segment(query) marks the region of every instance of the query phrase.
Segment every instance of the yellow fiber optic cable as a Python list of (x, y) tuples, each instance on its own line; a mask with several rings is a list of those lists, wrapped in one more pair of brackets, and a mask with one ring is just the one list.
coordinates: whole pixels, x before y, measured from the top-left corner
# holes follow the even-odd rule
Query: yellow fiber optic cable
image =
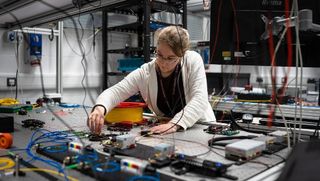
[[(45, 172), (57, 175), (64, 177), (64, 174), (58, 172), (54, 170), (47, 169), (41, 168), (24, 168), (20, 169), (20, 171), (27, 172), (35, 171), (36, 172)], [(71, 181), (79, 181), (79, 180), (73, 177), (69, 176), (66, 177)], [(13, 170), (8, 171), (11, 172), (15, 170)]]
[(6, 157), (0, 157), (0, 170), (4, 170), (12, 168), (14, 165), (15, 167), (15, 162), (11, 159)]
[(0, 105), (5, 106), (13, 105), (18, 104), (19, 104), (19, 101), (15, 99), (11, 98), (4, 98), (0, 99)]

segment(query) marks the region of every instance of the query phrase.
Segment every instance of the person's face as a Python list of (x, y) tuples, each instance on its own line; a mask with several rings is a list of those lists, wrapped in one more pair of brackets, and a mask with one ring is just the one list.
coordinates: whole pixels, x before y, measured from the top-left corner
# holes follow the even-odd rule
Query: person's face
[(160, 69), (161, 73), (170, 73), (174, 70), (176, 66), (180, 61), (180, 57), (178, 57), (166, 43), (159, 43), (156, 50), (156, 62), (158, 66)]

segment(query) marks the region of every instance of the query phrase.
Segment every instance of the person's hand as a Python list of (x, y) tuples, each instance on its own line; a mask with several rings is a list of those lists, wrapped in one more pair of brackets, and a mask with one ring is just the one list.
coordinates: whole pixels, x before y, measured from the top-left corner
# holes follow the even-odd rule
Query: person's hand
[(101, 131), (104, 124), (104, 107), (100, 106), (96, 106), (92, 112), (91, 112), (87, 121), (87, 126), (90, 128), (91, 132), (95, 133), (96, 134), (100, 134)]
[(176, 132), (180, 127), (179, 125), (175, 125), (174, 123), (168, 122), (169, 123), (158, 125), (159, 126), (155, 126), (149, 129), (152, 133), (158, 134), (162, 134), (162, 135)]

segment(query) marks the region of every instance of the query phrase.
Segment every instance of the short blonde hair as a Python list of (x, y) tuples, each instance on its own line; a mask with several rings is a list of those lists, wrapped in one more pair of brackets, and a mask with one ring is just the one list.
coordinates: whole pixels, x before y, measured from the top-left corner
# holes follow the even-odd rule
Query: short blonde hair
[(187, 30), (181, 27), (177, 26), (169, 26), (162, 29), (156, 30), (159, 32), (156, 32), (157, 37), (156, 38), (157, 45), (160, 43), (165, 43), (169, 45), (169, 46), (172, 50), (177, 56), (182, 57), (189, 48), (190, 45), (189, 34)]

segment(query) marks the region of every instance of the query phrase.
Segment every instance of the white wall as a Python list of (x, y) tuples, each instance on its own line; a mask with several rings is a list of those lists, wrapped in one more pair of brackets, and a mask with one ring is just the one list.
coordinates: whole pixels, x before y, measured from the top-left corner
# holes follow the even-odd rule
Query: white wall
[[(82, 104), (85, 94), (81, 84), (83, 78), (84, 72), (81, 61), (82, 57), (77, 39), (73, 22), (69, 19), (64, 21), (64, 38), (62, 52), (62, 65), (63, 79), (62, 77), (63, 88), (62, 101), (72, 103)], [(90, 15), (84, 15), (79, 20), (75, 17), (75, 21), (79, 35), (83, 34), (78, 23), (80, 20), (82, 28), (84, 28), (82, 42), (85, 50), (87, 70), (87, 78), (84, 82), (87, 92), (85, 103), (87, 105), (92, 105), (97, 97), (102, 91), (102, 73), (103, 69), (102, 64), (102, 39), (101, 32), (96, 33), (96, 43), (95, 52), (93, 52), (92, 43), (92, 20)], [(19, 46), (19, 68), (18, 85), (19, 83), (18, 99), (22, 102), (29, 100), (33, 102), (37, 99), (43, 96), (41, 88), (40, 70), (38, 66), (34, 67), (24, 62), (25, 56), (25, 46), (23, 44)], [(17, 68), (15, 48), (16, 44), (6, 41), (7, 33), (5, 29), (0, 29), (0, 98), (7, 97), (15, 97), (15, 88), (7, 87), (6, 83), (7, 77), (15, 77), (15, 73)], [(49, 41), (48, 36), (43, 35), (42, 40), (42, 62), (44, 85), (46, 93), (52, 93), (56, 92), (56, 41)], [(118, 48), (123, 48), (127, 44), (134, 46), (137, 44), (137, 38), (134, 34), (116, 33), (108, 33), (108, 39), (109, 49)], [(120, 17), (110, 14), (109, 26), (118, 25), (137, 20), (129, 17)], [(117, 59), (122, 58), (124, 55), (114, 54), (109, 54), (108, 59), (109, 71), (116, 71), (117, 67)], [(96, 28), (101, 27), (101, 13), (94, 14), (94, 23)], [(124, 77), (110, 77), (109, 85), (113, 85)], [(41, 28), (48, 28), (44, 26)]]
[[(81, 81), (84, 73), (81, 63), (82, 57), (80, 54), (79, 47), (76, 40), (74, 29), (66, 28), (65, 33), (71, 45), (69, 46), (65, 41), (63, 44), (62, 58), (63, 76), (62, 80), (64, 89), (63, 96), (63, 101), (77, 103), (82, 103), (84, 92), (81, 85)], [(19, 48), (19, 70), (18, 83), (19, 91), (18, 98), (21, 100), (29, 100), (33, 101), (42, 96), (40, 76), (40, 67), (38, 66), (32, 67), (31, 65), (24, 62), (25, 56), (24, 57), (25, 46), (22, 44)], [(0, 97), (15, 97), (15, 88), (6, 87), (6, 77), (15, 77), (16, 67), (17, 69), (15, 48), (17, 47), (15, 43), (10, 43), (6, 41), (6, 30), (0, 28), (0, 48), (1, 52), (0, 57), (1, 64), (0, 69)], [(85, 31), (83, 40), (82, 42), (85, 48), (88, 53), (86, 57), (87, 63), (87, 71), (88, 81), (85, 82), (86, 87), (91, 89), (90, 93), (92, 93), (94, 98), (97, 96), (97, 92), (100, 92), (101, 79), (102, 75), (101, 44), (101, 34), (97, 35), (95, 57), (91, 48), (91, 39), (86, 39), (93, 33), (90, 31)], [(46, 90), (46, 93), (55, 92), (56, 82), (56, 41), (49, 41), (47, 36), (43, 35), (42, 40), (43, 45), (42, 48), (42, 65), (44, 82), (44, 86)], [(88, 98), (85, 102), (87, 104), (93, 104)], [(70, 47), (71, 46), (79, 55), (73, 52)]]

